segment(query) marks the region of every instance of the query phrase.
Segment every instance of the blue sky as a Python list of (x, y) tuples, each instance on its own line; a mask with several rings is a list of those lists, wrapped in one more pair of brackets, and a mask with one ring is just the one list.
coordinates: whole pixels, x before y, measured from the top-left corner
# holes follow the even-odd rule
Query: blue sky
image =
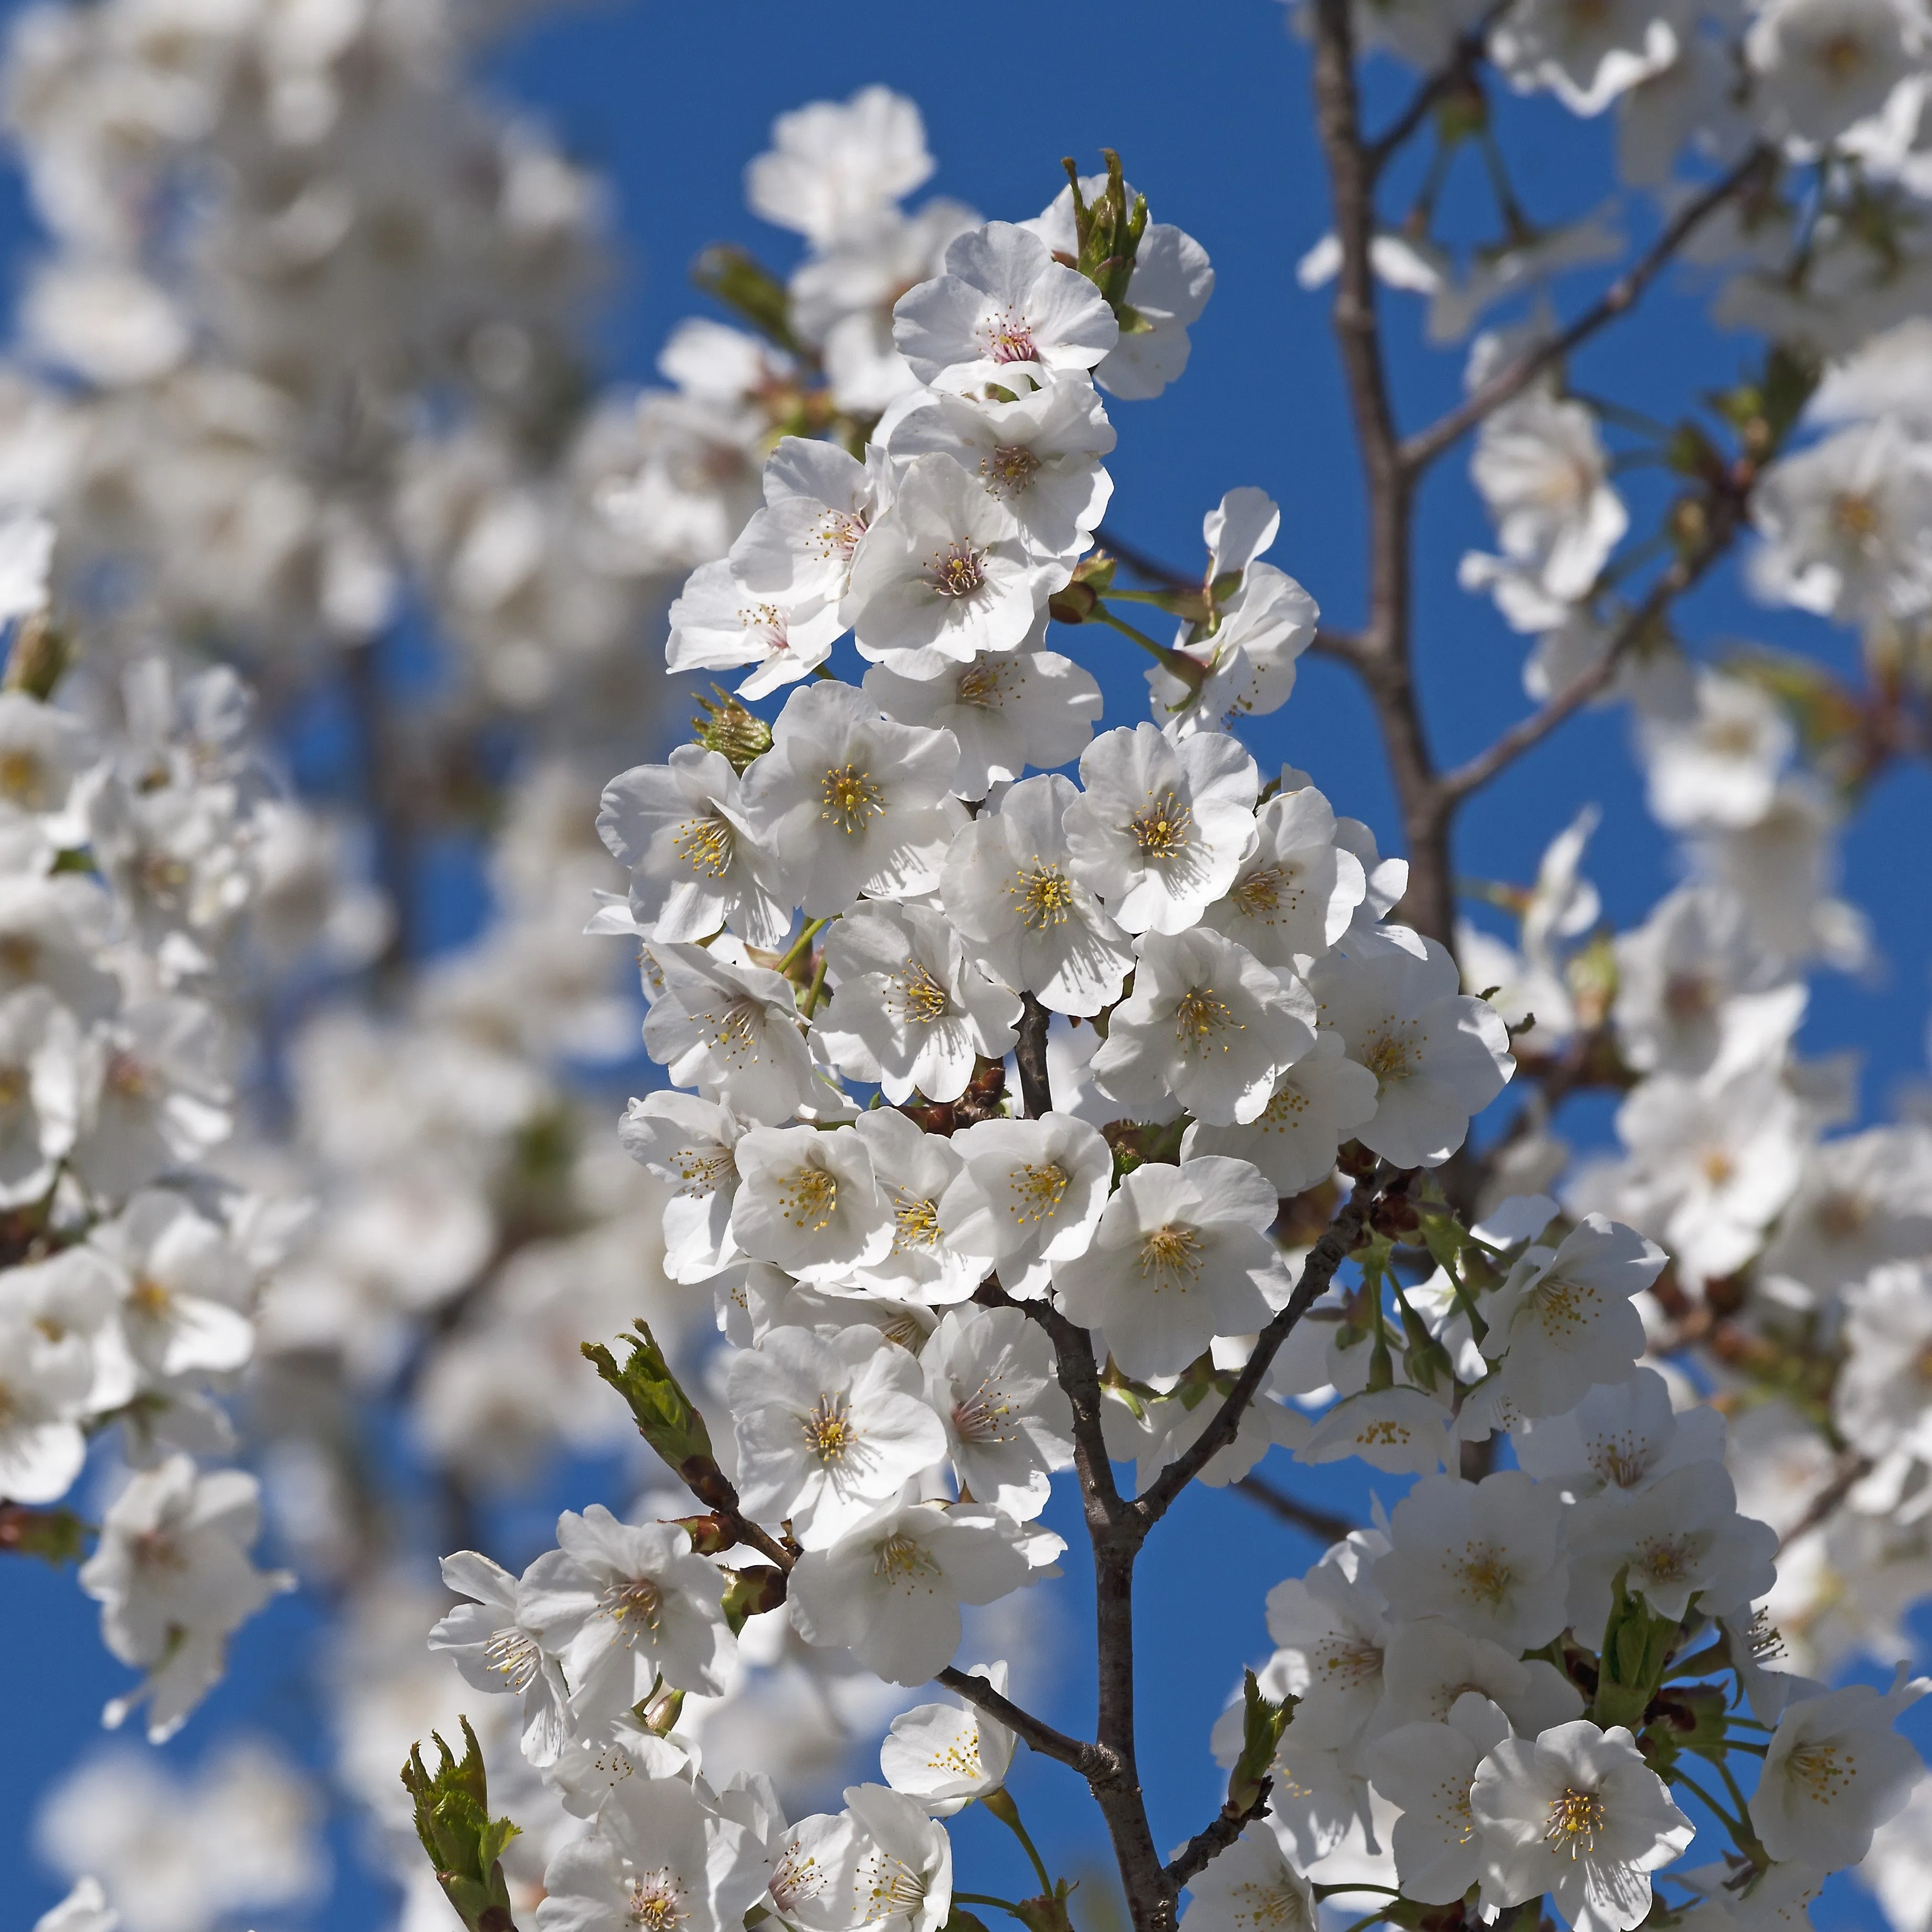
[[(767, 0), (676, 8), (610, 3), (547, 18), (496, 58), (493, 80), (611, 178), (626, 260), (600, 332), (610, 375), (644, 380), (668, 330), (696, 310), (686, 266), (707, 242), (734, 238), (786, 267), (796, 245), (744, 212), (741, 173), (778, 112), (880, 81), (919, 100), (939, 169), (927, 187), (1006, 219), (1032, 215), (1058, 190), (1062, 154), (1089, 168), (1112, 145), (1160, 218), (1178, 222), (1208, 246), (1219, 277), (1185, 380), (1155, 403), (1116, 406), (1114, 526), (1132, 541), (1192, 568), (1200, 557), (1199, 518), (1231, 485), (1260, 484), (1283, 506), (1275, 561), (1305, 583), (1333, 622), (1353, 622), (1361, 603), (1360, 492), (1323, 299), (1297, 288), (1294, 265), (1328, 226), (1302, 50), (1274, 0), (1217, 0), (1187, 9), (1150, 0), (1055, 0), (976, 13), (872, 0), (810, 9)], [(1175, 1514), (1144, 1561), (1145, 1770), (1160, 1840), (1176, 1841), (1206, 1821), (1220, 1796), (1204, 1730), (1243, 1662), (1265, 1652), (1260, 1600), (1267, 1586), (1312, 1558), (1313, 1548), (1229, 1496), (1210, 1495)], [(11, 1670), (0, 1749), (0, 1874), (22, 1927), (58, 1894), (26, 1849), (34, 1793), (94, 1742), (100, 1704), (123, 1685), (70, 1580), (16, 1564), (6, 1570), (0, 1618)], [(1880, 1112), (1892, 1083), (1922, 1072), (1931, 924), (1921, 852), (1932, 790), (1922, 767), (1887, 779), (1847, 843), (1848, 890), (1874, 916), (1882, 959), (1868, 980), (1820, 982), (1804, 1046), (1863, 1053), (1866, 1108)], [(1619, 717), (1600, 712), (1574, 722), (1466, 814), (1457, 859), (1467, 874), (1526, 881), (1544, 845), (1586, 802), (1605, 814), (1587, 867), (1620, 923), (1634, 919), (1674, 880), (1671, 852), (1644, 816)], [(1472, 753), (1521, 712), (1521, 641), (1454, 584), (1457, 557), (1490, 540), (1457, 452), (1424, 491), (1418, 578), (1420, 676), (1432, 734), (1444, 761)], [(1660, 290), (1634, 323), (1591, 350), (1574, 371), (1580, 385), (1668, 416), (1744, 370), (1748, 345), (1709, 328), (1702, 290), (1688, 279)], [(1310, 662), (1289, 706), (1251, 734), (1263, 766), (1292, 761), (1395, 847), (1390, 794), (1366, 710), (1343, 671)], [(321, 1755), (310, 1673), (315, 1607), (286, 1602), (243, 1633), (232, 1676), (170, 1754), (191, 1763), (230, 1724), (265, 1728), (311, 1760)], [(1528, 213), (1550, 222), (1594, 207), (1610, 188), (1609, 130), (1527, 103), (1504, 116)], [(1406, 423), (1425, 422), (1458, 394), (1461, 356), (1421, 347), (1420, 310), (1396, 297), (1388, 310), (1396, 394)], [(1690, 604), (1684, 631), (1706, 649), (1738, 638), (1798, 644), (1844, 663), (1846, 639), (1762, 613), (1720, 583)], [(1102, 1852), (1098, 1820), (1062, 1771), (1033, 1763), (1016, 1786), (1029, 1815), (1077, 1871)], [(1088, 632), (1057, 640), (1103, 676), (1111, 717), (1132, 719), (1144, 703), (1132, 646)], [(994, 1828), (974, 1813), (961, 1826), (963, 1884), (1001, 1892), (1020, 1872)], [(379, 1921), (379, 1896), (346, 1874), (325, 1907), (267, 1922), (360, 1931)], [(1282, 1479), (1338, 1507), (1366, 1511), (1366, 1480), (1289, 1468)], [(1084, 1588), (1078, 1516), (1062, 1498), (1053, 1520), (1076, 1546), (1058, 1592), (1076, 1624)], [(1070, 1727), (1088, 1720), (1082, 1671), (1068, 1669), (1046, 1714)], [(1874, 1923), (1863, 1896), (1841, 1888), (1820, 1912), (1826, 1925)], [(1372, 119), (1403, 96), (1404, 77), (1380, 70), (1368, 89)], [(8, 256), (30, 245), (16, 200), (0, 208)], [(1466, 159), (1448, 202), (1458, 221), (1478, 204)], [(595, 1495), (584, 1472), (560, 1492), (579, 1507)], [(1657, 503), (1632, 484), (1636, 528)]]

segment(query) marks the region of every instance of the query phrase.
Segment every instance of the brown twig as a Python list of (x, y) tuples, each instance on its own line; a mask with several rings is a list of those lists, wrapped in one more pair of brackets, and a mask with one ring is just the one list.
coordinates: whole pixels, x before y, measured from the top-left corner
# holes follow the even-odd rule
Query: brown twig
[(1261, 1478), (1251, 1474), (1234, 1484), (1233, 1488), (1284, 1522), (1310, 1534), (1325, 1546), (1344, 1540), (1360, 1526), (1344, 1516), (1301, 1502)]
[(1024, 992), (1020, 994), (1022, 1010), (1014, 1052), (1020, 1081), (1023, 1106), (1027, 1117), (1037, 1120), (1052, 1110), (1051, 1087), (1046, 1054), (1048, 1014), (1033, 992)]
[(948, 1666), (934, 1679), (1025, 1741), (1036, 1752), (1067, 1765), (1089, 1778), (1113, 1768), (1101, 1764), (1098, 1746), (1067, 1736), (1036, 1718), (994, 1689), (986, 1679)]
[(1202, 1832), (1195, 1834), (1166, 1868), (1166, 1876), (1177, 1892), (1238, 1839), (1247, 1825), (1267, 1814), (1272, 1780), (1264, 1778), (1259, 1780), (1256, 1796), (1244, 1808), (1226, 1804), (1214, 1820)]
[(1732, 168), (1686, 203), (1642, 256), (1566, 328), (1532, 349), (1478, 388), (1460, 405), (1402, 442), (1397, 456), (1404, 475), (1413, 478), (1495, 410), (1510, 400), (1594, 334), (1630, 308), (1677, 254), (1690, 236), (1716, 210), (1775, 160), (1772, 150), (1755, 145)]
[(1805, 1534), (1823, 1524), (1844, 1502), (1851, 1491), (1874, 1467), (1872, 1457), (1848, 1450), (1841, 1454), (1832, 1477), (1780, 1539), (1779, 1550), (1780, 1554)]
[(1474, 68), (1483, 58), (1489, 32), (1514, 0), (1494, 0), (1483, 16), (1459, 39), (1448, 59), (1420, 86), (1400, 114), (1386, 130), (1367, 143), (1364, 152), (1371, 175), (1377, 177), (1438, 103), (1458, 88), (1471, 83)]

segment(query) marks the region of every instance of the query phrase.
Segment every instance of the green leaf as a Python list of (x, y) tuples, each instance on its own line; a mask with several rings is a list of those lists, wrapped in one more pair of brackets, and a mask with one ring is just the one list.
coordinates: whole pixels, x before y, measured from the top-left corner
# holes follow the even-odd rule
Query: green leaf
[(414, 1827), (446, 1898), (470, 1932), (515, 1932), (500, 1857), (520, 1828), (506, 1817), (491, 1820), (488, 1814), (486, 1774), (476, 1736), (466, 1717), (460, 1719), (466, 1750), (458, 1760), (439, 1734), (431, 1734), (440, 1760), (433, 1774), (425, 1766), (420, 1744), (413, 1748), (400, 1776), (412, 1798)]
[(78, 1562), (85, 1553), (86, 1539), (94, 1532), (83, 1520), (68, 1510), (34, 1510), (11, 1504), (0, 1505), (0, 1550), (32, 1556), (57, 1567)]
[(1229, 1775), (1228, 1804), (1239, 1813), (1245, 1813), (1258, 1797), (1274, 1766), (1282, 1737), (1292, 1719), (1298, 1700), (1292, 1696), (1276, 1702), (1262, 1693), (1256, 1673), (1251, 1668), (1244, 1672), (1242, 1751)]
[(626, 1397), (641, 1436), (698, 1496), (712, 1508), (736, 1511), (736, 1493), (717, 1466), (706, 1424), (678, 1383), (646, 1322), (636, 1322), (637, 1338), (623, 1338), (631, 1352), (621, 1367), (602, 1344), (584, 1342), (580, 1352), (596, 1366), (601, 1377)]

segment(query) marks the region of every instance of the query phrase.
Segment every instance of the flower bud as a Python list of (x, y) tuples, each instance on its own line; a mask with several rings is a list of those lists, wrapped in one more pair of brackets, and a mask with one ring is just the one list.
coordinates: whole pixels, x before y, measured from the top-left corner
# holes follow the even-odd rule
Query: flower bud
[(512, 1916), (500, 1855), (520, 1828), (507, 1818), (491, 1820), (488, 1816), (486, 1774), (477, 1740), (466, 1716), (460, 1720), (466, 1748), (461, 1761), (456, 1760), (439, 1734), (431, 1733), (441, 1760), (434, 1774), (426, 1770), (419, 1744), (413, 1748), (400, 1775), (412, 1800), (414, 1826), (447, 1898), (470, 1932), (512, 1932)]

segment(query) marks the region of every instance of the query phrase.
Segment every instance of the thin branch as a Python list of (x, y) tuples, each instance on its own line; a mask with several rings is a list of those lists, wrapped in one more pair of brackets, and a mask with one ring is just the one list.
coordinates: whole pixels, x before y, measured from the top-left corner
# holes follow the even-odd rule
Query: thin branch
[(1697, 548), (1681, 556), (1655, 580), (1642, 603), (1624, 619), (1598, 662), (1582, 672), (1539, 710), (1499, 736), (1486, 749), (1443, 776), (1438, 782), (1442, 797), (1451, 807), (1485, 785), (1550, 735), (1610, 686), (1628, 654), (1646, 635), (1672, 602), (1695, 585), (1730, 544), (1742, 521), (1742, 501), (1719, 498), (1728, 508), (1716, 518)]
[(1842, 1454), (1832, 1477), (1780, 1540), (1780, 1553), (1803, 1536), (1825, 1522), (1844, 1502), (1852, 1489), (1870, 1473), (1874, 1466), (1873, 1458), (1848, 1450)]
[(1473, 69), (1483, 59), (1490, 30), (1514, 3), (1514, 0), (1493, 0), (1486, 12), (1458, 40), (1448, 61), (1419, 86), (1405, 108), (1387, 130), (1366, 145), (1365, 159), (1371, 176), (1379, 176), (1394, 156), (1444, 98), (1471, 80)]
[(1755, 145), (1730, 170), (1685, 204), (1646, 253), (1611, 285), (1598, 301), (1556, 335), (1533, 348), (1480, 386), (1459, 406), (1402, 442), (1396, 455), (1403, 473), (1412, 479), (1495, 410), (1513, 398), (1598, 331), (1630, 308), (1702, 224), (1772, 162), (1772, 150)]
[(934, 1680), (1025, 1741), (1036, 1752), (1066, 1765), (1089, 1779), (1110, 1770), (1099, 1745), (1070, 1737), (1030, 1714), (994, 1689), (986, 1680), (950, 1666), (938, 1673)]
[(1051, 1088), (1046, 1057), (1048, 1013), (1032, 992), (1022, 992), (1022, 1012), (1014, 1050), (1025, 1114), (1029, 1118), (1039, 1119), (1052, 1109)]
[(1178, 1892), (1221, 1853), (1232, 1846), (1248, 1824), (1266, 1815), (1272, 1780), (1264, 1778), (1259, 1780), (1256, 1796), (1244, 1809), (1226, 1804), (1213, 1822), (1193, 1836), (1166, 1868), (1166, 1876)]
[(1329, 1286), (1342, 1262), (1359, 1245), (1378, 1192), (1379, 1183), (1364, 1182), (1309, 1253), (1289, 1301), (1261, 1331), (1252, 1353), (1222, 1406), (1202, 1433), (1131, 1506), (1148, 1528), (1160, 1520), (1184, 1489), (1219, 1451), (1234, 1440), (1240, 1418), (1258, 1391), (1274, 1358), (1297, 1323)]
[(1310, 1534), (1325, 1546), (1344, 1540), (1361, 1526), (1346, 1517), (1303, 1503), (1263, 1479), (1252, 1474), (1238, 1480), (1232, 1487), (1282, 1520)]

